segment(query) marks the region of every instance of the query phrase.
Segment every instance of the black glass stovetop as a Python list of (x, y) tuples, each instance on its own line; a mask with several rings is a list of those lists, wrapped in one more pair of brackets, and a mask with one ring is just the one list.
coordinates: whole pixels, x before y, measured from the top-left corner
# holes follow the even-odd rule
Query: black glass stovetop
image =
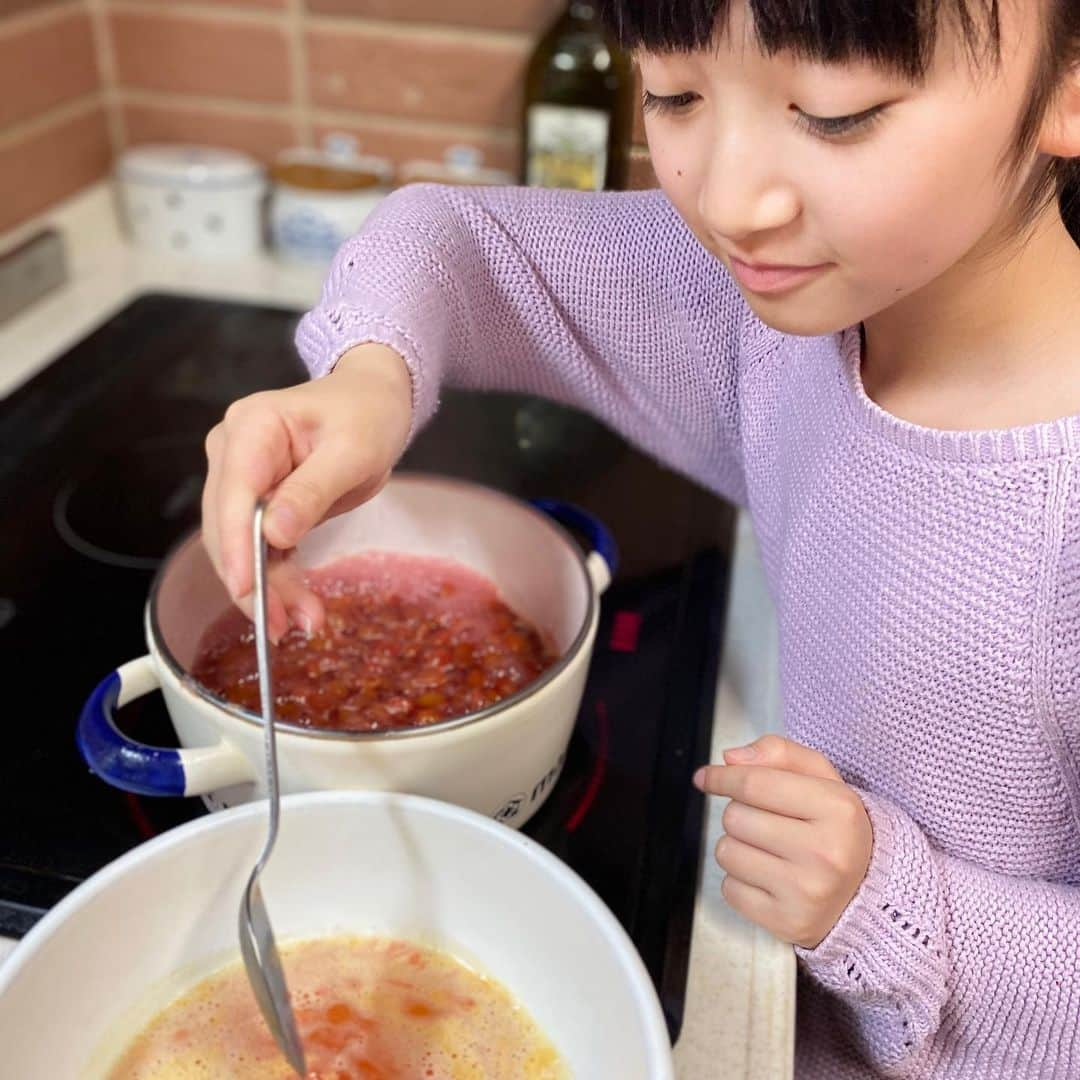
[[(200, 799), (144, 799), (112, 790), (89, 773), (75, 750), (74, 731), (79, 708), (93, 687), (113, 668), (145, 652), (141, 619), (149, 585), (162, 554), (198, 521), (204, 461), (202, 438), (232, 400), (261, 388), (289, 385), (305, 378), (292, 343), (296, 312), (150, 294), (140, 298), (0, 404), (0, 660), (5, 697), (0, 789), (0, 933), (19, 935), (82, 879), (146, 838), (206, 812)], [(570, 864), (599, 893), (629, 931), (657, 985), (674, 1039), (681, 1024), (703, 817), (702, 799), (690, 785), (691, 772), (708, 757), (726, 595), (732, 515), (726, 504), (639, 453), (603, 426), (579, 412), (523, 396), (447, 391), (439, 414), (413, 445), (403, 465), (468, 478), (526, 497), (546, 495), (571, 500), (597, 513), (612, 528), (623, 556), (619, 575), (603, 601), (602, 622), (586, 694), (564, 772), (550, 798), (524, 830)], [(119, 721), (131, 735), (149, 743), (176, 745), (159, 694), (122, 709)]]

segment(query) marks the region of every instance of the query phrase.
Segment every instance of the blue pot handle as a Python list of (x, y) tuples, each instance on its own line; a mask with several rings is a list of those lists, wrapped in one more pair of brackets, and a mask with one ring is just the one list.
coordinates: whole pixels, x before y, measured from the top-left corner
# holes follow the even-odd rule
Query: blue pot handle
[(538, 498), (530, 500), (532, 505), (560, 523), (581, 533), (588, 538), (594, 553), (600, 556), (607, 568), (609, 580), (613, 580), (618, 570), (619, 558), (617, 545), (612, 533), (602, 521), (588, 511), (574, 504), (553, 498)]
[(110, 785), (135, 794), (154, 796), (189, 796), (203, 794), (253, 779), (251, 763), (236, 749), (224, 739), (214, 746), (180, 749), (149, 746), (127, 737), (118, 728), (115, 717), (117, 709), (135, 699), (160, 688), (157, 672), (152, 658), (148, 655), (123, 665), (107, 676), (93, 691), (80, 712), (76, 740), (81, 757), (96, 775)]

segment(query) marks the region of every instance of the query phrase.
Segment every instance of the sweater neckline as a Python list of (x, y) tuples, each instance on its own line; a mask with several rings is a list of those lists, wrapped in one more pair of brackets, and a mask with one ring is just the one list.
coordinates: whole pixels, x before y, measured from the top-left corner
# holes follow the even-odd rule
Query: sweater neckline
[(925, 457), (948, 461), (986, 463), (1028, 461), (1033, 462), (1080, 454), (1080, 415), (1071, 415), (1054, 420), (1010, 428), (981, 430), (950, 430), (925, 427), (899, 418), (888, 412), (871, 399), (865, 389), (861, 376), (862, 344), (861, 326), (856, 325), (839, 333), (839, 347), (843, 362), (848, 400), (856, 417), (865, 428), (907, 450)]

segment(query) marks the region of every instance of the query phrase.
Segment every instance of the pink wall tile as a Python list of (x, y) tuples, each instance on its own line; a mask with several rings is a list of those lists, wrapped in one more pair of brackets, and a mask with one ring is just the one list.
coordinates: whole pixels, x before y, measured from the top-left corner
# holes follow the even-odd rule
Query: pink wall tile
[(226, 147), (243, 151), (268, 162), (280, 151), (296, 144), (298, 140), (293, 124), (286, 118), (254, 116), (240, 112), (201, 109), (184, 102), (165, 101), (159, 104), (127, 103), (121, 106), (127, 145), (151, 142), (187, 142)]
[(149, 9), (145, 12), (114, 11), (109, 14), (120, 86), (270, 102), (285, 102), (291, 94), (289, 50), (283, 30), (278, 25), (203, 16), (172, 16)]
[(96, 108), (6, 146), (0, 152), (0, 230), (9, 228), (107, 174), (110, 163), (110, 149), (103, 107)]
[(81, 11), (71, 9), (56, 20), (11, 32), (5, 32), (0, 22), (0, 128), (28, 119), (53, 107), (92, 92), (100, 87), (89, 18)]
[(464, 42), (419, 33), (408, 36), (367, 31), (337, 33), (320, 28), (308, 32), (309, 77), (313, 102), (329, 108), (352, 108), (373, 112), (480, 125), (516, 126), (521, 95), (521, 79), (526, 59), (526, 45)]

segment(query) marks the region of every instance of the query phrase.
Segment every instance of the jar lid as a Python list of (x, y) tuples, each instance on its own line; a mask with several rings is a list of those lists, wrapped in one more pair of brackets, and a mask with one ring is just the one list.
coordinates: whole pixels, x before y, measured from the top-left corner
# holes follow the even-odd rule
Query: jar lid
[(248, 187), (261, 183), (265, 173), (263, 166), (255, 159), (239, 151), (206, 146), (178, 144), (146, 144), (129, 149), (120, 155), (117, 166), (117, 173), (123, 180), (204, 189), (222, 189)]
[(507, 185), (515, 183), (515, 179), (509, 172), (482, 166), (483, 155), (477, 148), (465, 145), (453, 145), (446, 150), (442, 161), (411, 160), (402, 165), (399, 174), (402, 183), (419, 182), (430, 182), (467, 185)]
[(386, 158), (353, 154), (345, 155), (312, 148), (294, 148), (282, 152), (277, 156), (271, 169), (271, 176), (275, 183), (306, 190), (327, 191), (349, 191), (388, 185), (393, 177), (393, 167)]

